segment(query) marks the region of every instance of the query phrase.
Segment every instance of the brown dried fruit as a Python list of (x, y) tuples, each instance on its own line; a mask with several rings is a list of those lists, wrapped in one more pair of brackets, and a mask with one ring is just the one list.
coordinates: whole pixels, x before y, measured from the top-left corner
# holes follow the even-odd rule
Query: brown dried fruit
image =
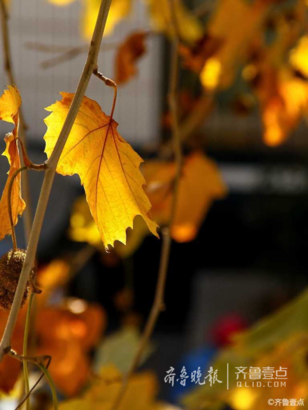
[[(23, 265), (26, 255), (26, 251), (21, 249), (16, 249), (15, 251), (11, 250), (0, 258), (0, 308), (6, 310), (10, 310), (12, 305), (15, 293)], [(28, 281), (25, 292), (23, 296), (21, 307), (25, 304), (28, 294), (30, 285)]]

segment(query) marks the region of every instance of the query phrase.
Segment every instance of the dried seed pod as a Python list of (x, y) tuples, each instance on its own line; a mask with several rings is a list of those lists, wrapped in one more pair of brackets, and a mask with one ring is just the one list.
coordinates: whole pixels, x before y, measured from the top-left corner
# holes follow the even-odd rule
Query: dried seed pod
[[(15, 293), (19, 279), (20, 275), (26, 255), (26, 251), (21, 249), (16, 249), (15, 251), (11, 250), (0, 258), (0, 308), (6, 310), (10, 310), (12, 305)], [(30, 283), (28, 282), (25, 292), (23, 296), (21, 307), (25, 304), (28, 295)]]

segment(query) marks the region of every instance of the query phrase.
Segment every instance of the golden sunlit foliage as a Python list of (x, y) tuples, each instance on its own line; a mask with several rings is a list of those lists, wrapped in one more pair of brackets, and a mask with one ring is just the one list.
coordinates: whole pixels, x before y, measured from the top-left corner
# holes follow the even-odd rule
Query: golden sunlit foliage
[[(289, 72), (280, 72), (275, 80), (275, 92), (271, 93), (271, 89), (268, 87), (268, 93), (261, 102), (262, 117), (264, 125), (264, 140), (267, 145), (274, 146), (281, 144), (288, 136), (291, 131), (295, 128), (302, 116), (308, 112), (308, 84), (304, 81), (291, 75)], [(263, 90), (267, 93), (266, 89)]]
[[(105, 30), (105, 32), (107, 35), (111, 33), (118, 22), (129, 15), (132, 9), (132, 5), (131, 0), (112, 0), (111, 5)], [(85, 38), (90, 39), (92, 35), (97, 17), (99, 9), (100, 4), (100, 0), (83, 0), (84, 9), (82, 12), (82, 33)]]
[[(10, 180), (21, 166), (17, 142), (19, 121), (19, 110), (21, 103), (21, 98), (19, 92), (16, 87), (9, 86), (4, 92), (0, 98), (0, 120), (15, 124), (12, 132), (7, 134), (5, 138), (6, 148), (3, 154), (8, 160), (10, 167), (8, 174), (8, 178), (4, 189), (2, 195), (0, 203), (0, 218), (1, 222), (0, 229), (0, 240), (4, 238), (6, 235), (11, 234), (11, 229), (8, 208), (8, 200)], [(25, 203), (21, 197), (21, 177), (20, 174), (14, 180), (11, 193), (12, 218), (15, 226), (18, 221), (18, 216), (22, 214), (25, 208)]]
[[(181, 0), (175, 0), (175, 8), (178, 27), (182, 39), (188, 42), (193, 42), (202, 36), (202, 26), (198, 20), (185, 6)], [(148, 7), (149, 15), (153, 29), (171, 36), (174, 34), (172, 27), (171, 13), (169, 3), (164, 0), (143, 0)], [(82, 33), (85, 38), (90, 39), (92, 35), (100, 6), (100, 0), (83, 0), (83, 8), (81, 22), (81, 27)], [(107, 35), (113, 31), (117, 23), (129, 16), (132, 10), (133, 4), (133, 0), (113, 0), (111, 6), (105, 30)], [(76, 0), (47, 0), (57, 6), (64, 6), (69, 4)]]
[(290, 62), (293, 68), (298, 71), (307, 78), (308, 78), (308, 60), (307, 56), (308, 50), (308, 36), (306, 35), (301, 38), (300, 39), (297, 45), (294, 49), (291, 50), (290, 55)]
[[(215, 163), (200, 152), (195, 152), (186, 157), (182, 172), (179, 189), (179, 199), (175, 214), (174, 222), (171, 232), (173, 239), (179, 242), (188, 242), (193, 240), (197, 235), (200, 227), (213, 201), (224, 197), (228, 191), (222, 180), (217, 167)], [(170, 217), (170, 209), (172, 198), (172, 185), (174, 180), (176, 167), (175, 162), (166, 162), (154, 160), (146, 162), (142, 168), (147, 184), (146, 192), (152, 204), (151, 212), (155, 220), (162, 226), (166, 224)], [(100, 235), (95, 225), (84, 200), (80, 197), (74, 205), (69, 232), (71, 238), (79, 242), (87, 242), (95, 246), (100, 246)], [(120, 256), (126, 257), (132, 254), (138, 247), (148, 232), (146, 225), (141, 218), (135, 218), (133, 230), (129, 230), (126, 247), (116, 243), (115, 250)], [(205, 174), (207, 178), (205, 185), (204, 181)]]
[[(117, 123), (101, 111), (100, 107), (96, 102), (85, 97), (82, 103), (71, 132), (62, 154), (56, 171), (63, 175), (69, 175), (78, 174), (85, 189), (87, 199), (91, 212), (100, 232), (105, 247), (112, 246), (116, 240), (126, 244), (126, 229), (133, 226), (134, 216), (141, 215), (152, 233), (157, 236), (157, 225), (151, 218), (149, 213), (151, 205), (144, 191), (145, 180), (139, 170), (142, 159), (120, 135), (117, 130)], [(62, 93), (62, 99), (45, 110), (52, 112), (45, 120), (48, 129), (44, 137), (46, 144), (46, 153), (49, 158), (56, 143), (74, 94)]]
[(220, 4), (216, 9), (212, 16), (207, 28), (208, 35), (213, 39), (221, 40), (221, 45), (211, 57), (210, 61), (206, 62), (202, 70), (201, 81), (206, 88), (213, 89), (219, 87), (225, 88), (231, 85), (234, 77), (236, 68), (246, 55), (249, 50), (251, 42), (259, 32), (266, 17), (270, 6), (270, 2), (259, 0), (250, 3), (243, 0), (222, 0)]
[[(215, 163), (200, 152), (194, 152), (185, 158), (185, 160), (179, 185), (178, 200), (171, 232), (172, 237), (179, 242), (187, 242), (193, 240), (196, 236), (200, 226), (209, 208), (214, 200), (223, 198), (226, 194), (226, 188), (222, 180), (217, 167)], [(171, 162), (147, 161), (143, 168), (144, 173), (147, 183), (147, 191), (153, 207), (152, 210), (154, 218), (161, 225), (166, 224), (170, 216), (172, 197), (172, 184), (174, 180), (176, 169), (175, 163)]]
[[(198, 20), (183, 4), (182, 0), (174, 0), (174, 11), (178, 33), (181, 39), (188, 43), (192, 43), (202, 37), (203, 31), (201, 23)], [(172, 22), (172, 16), (169, 2), (164, 0), (145, 0), (145, 1), (149, 8), (150, 17), (154, 30), (157, 30), (169, 36), (174, 36), (174, 26)]]
[[(115, 367), (110, 365), (102, 368), (97, 378), (92, 380), (90, 387), (86, 391), (80, 399), (74, 399), (61, 403), (59, 410), (111, 410), (115, 400), (121, 388), (122, 375)], [(157, 389), (157, 382), (155, 377), (152, 373), (144, 372), (134, 376), (130, 379), (126, 393), (119, 407), (119, 410), (126, 410), (130, 409), (139, 410), (164, 410), (164, 405), (156, 401)]]

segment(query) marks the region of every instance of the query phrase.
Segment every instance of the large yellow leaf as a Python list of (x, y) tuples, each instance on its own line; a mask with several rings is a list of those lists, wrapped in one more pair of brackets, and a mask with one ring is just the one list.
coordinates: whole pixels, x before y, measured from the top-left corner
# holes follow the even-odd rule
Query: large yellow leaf
[[(90, 210), (99, 230), (105, 246), (113, 245), (116, 240), (126, 244), (126, 229), (133, 226), (134, 216), (141, 215), (152, 233), (157, 236), (157, 225), (149, 215), (151, 204), (144, 191), (145, 180), (139, 170), (142, 159), (120, 135), (117, 130), (118, 124), (103, 112), (98, 104), (94, 101), (84, 96), (81, 106), (57, 167), (57, 172), (63, 175), (69, 175), (78, 174), (85, 189), (86, 195)], [(63, 98), (45, 110), (53, 112), (44, 120), (48, 128), (44, 137), (46, 144), (45, 152), (50, 156), (56, 143), (74, 95), (69, 93), (61, 93)]]
[[(12, 133), (8, 133), (5, 138), (6, 148), (3, 155), (6, 156), (10, 165), (10, 169), (8, 173), (8, 177), (0, 202), (0, 240), (2, 240), (6, 235), (11, 234), (11, 229), (9, 217), (8, 204), (9, 184), (11, 179), (14, 174), (21, 166), (18, 148), (16, 139), (18, 135), (19, 112), (19, 108), (21, 104), (21, 98), (16, 87), (9, 86), (0, 98), (0, 119), (7, 122), (15, 124), (15, 127)], [(11, 193), (12, 215), (14, 225), (16, 225), (18, 221), (18, 215), (22, 214), (25, 208), (25, 203), (21, 197), (21, 175), (19, 174), (15, 179), (13, 184)]]

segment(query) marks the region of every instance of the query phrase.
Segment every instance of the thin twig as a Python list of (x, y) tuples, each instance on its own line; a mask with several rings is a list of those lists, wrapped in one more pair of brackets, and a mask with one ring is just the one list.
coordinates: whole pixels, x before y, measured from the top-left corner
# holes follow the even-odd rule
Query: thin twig
[(173, 39), (172, 46), (171, 66), (170, 68), (168, 101), (172, 118), (172, 138), (174, 150), (174, 154), (176, 165), (176, 172), (173, 187), (173, 193), (169, 220), (167, 226), (162, 229), (162, 247), (158, 277), (155, 294), (154, 301), (141, 338), (138, 348), (128, 372), (124, 379), (119, 393), (112, 408), (114, 410), (118, 409), (125, 395), (129, 380), (135, 371), (139, 364), (145, 349), (153, 332), (160, 313), (165, 309), (164, 298), (171, 246), (171, 231), (174, 220), (177, 203), (179, 182), (180, 180), (182, 165), (182, 152), (178, 118), (178, 102), (177, 93), (179, 61), (178, 57), (179, 43), (179, 32), (175, 13), (174, 0), (169, 0), (175, 35)]
[[(46, 355), (42, 356), (35, 357), (31, 357), (20, 355), (15, 351), (12, 349), (10, 347), (6, 353), (15, 359), (19, 360), (23, 363), (28, 362), (30, 362), (38, 366), (42, 371), (42, 373), (36, 382), (32, 387), (31, 389), (25, 397), (18, 405), (15, 409), (16, 410), (20, 409), (25, 402), (29, 397), (34, 390), (38, 385), (44, 376), (45, 374), (47, 378), (47, 376), (46, 372), (51, 362), (51, 356)], [(55, 392), (54, 385), (53, 387), (50, 385), (53, 394), (54, 396), (53, 389)], [(48, 372), (48, 383), (50, 384), (49, 381), (50, 376)], [(47, 363), (45, 367), (44, 362), (45, 361), (46, 361), (47, 359)], [(57, 397), (56, 399), (56, 405), (57, 403)]]
[[(23, 357), (27, 356), (28, 346), (28, 341), (30, 325), (31, 309), (34, 296), (34, 292), (31, 292), (28, 305), (25, 325), (23, 343)], [(30, 401), (29, 397), (30, 393), (29, 378), (28, 364), (27, 361), (24, 361), (23, 364), (24, 383), (25, 387), (25, 393), (27, 398), (26, 401), (26, 410), (30, 410)]]
[(187, 141), (204, 123), (207, 117), (211, 111), (213, 107), (214, 97), (214, 93), (204, 93), (200, 98), (196, 105), (188, 116), (181, 122), (180, 127), (180, 137), (182, 142)]
[[(87, 44), (75, 46), (76, 47), (57, 45), (52, 45), (40, 43), (29, 42), (25, 44), (25, 47), (29, 49), (47, 53), (61, 53), (57, 56), (44, 60), (40, 65), (43, 69), (47, 69), (58, 65), (66, 61), (70, 61), (78, 56), (83, 53), (88, 51), (88, 46)], [(111, 43), (109, 44), (105, 44), (101, 46), (101, 50), (108, 51), (106, 50), (111, 50), (115, 49), (119, 44)]]
[[(12, 61), (10, 42), (9, 36), (8, 21), (8, 15), (6, 7), (5, 0), (0, 0), (0, 11), (1, 17), (2, 37), (3, 45), (4, 63), (4, 67), (8, 77), (10, 84), (17, 86), (16, 83), (13, 70)], [(24, 219), (23, 217), (26, 242), (30, 241), (29, 240), (32, 223), (31, 203), (29, 179), (28, 172), (26, 172), (22, 181), (22, 186), (23, 194), (27, 206), (24, 213)], [(23, 144), (26, 149), (26, 137), (25, 133), (27, 128), (24, 118), (23, 112), (21, 106), (19, 109), (19, 125), (18, 129), (19, 137)], [(22, 164), (23, 166), (23, 160), (21, 160)]]
[(12, 306), (6, 326), (0, 345), (0, 361), (10, 343), (12, 335), (16, 322), (22, 299), (30, 273), (34, 265), (37, 248), (45, 214), (49, 199), (50, 193), (53, 183), (58, 162), (78, 112), (94, 69), (97, 68), (97, 61), (103, 34), (111, 2), (111, 0), (102, 0), (89, 50), (88, 56), (73, 100), (56, 144), (52, 153), (48, 161), (46, 161), (46, 169), (38, 203), (30, 236), (29, 244), (26, 257), (19, 280)]

